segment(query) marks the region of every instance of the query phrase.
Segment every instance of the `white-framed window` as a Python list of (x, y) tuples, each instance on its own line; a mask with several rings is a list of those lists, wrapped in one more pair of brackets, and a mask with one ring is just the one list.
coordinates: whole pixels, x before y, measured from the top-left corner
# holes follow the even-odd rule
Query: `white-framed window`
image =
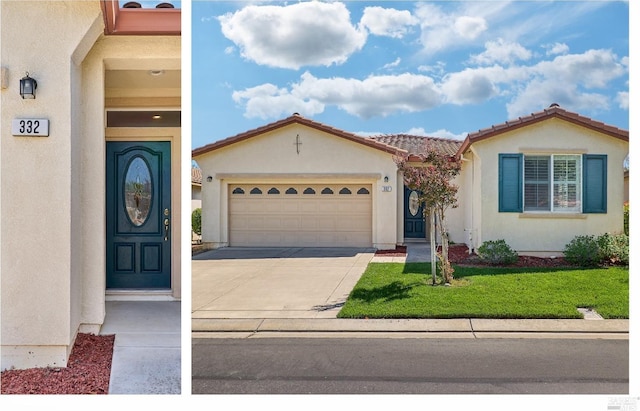
[(582, 185), (581, 178), (582, 172), (581, 155), (562, 154), (554, 155), (524, 155), (524, 212), (544, 211), (549, 212), (565, 212), (578, 213), (582, 212)]

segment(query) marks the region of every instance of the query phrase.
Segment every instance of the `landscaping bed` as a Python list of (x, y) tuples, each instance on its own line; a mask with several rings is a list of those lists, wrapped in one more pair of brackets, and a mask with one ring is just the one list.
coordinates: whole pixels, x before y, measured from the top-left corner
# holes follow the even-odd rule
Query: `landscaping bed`
[[(449, 246), (449, 261), (453, 264), (464, 266), (490, 266), (490, 264), (481, 260), (479, 256), (474, 253), (470, 254), (467, 246), (463, 244), (455, 244)], [(529, 267), (533, 268), (548, 267), (566, 267), (570, 266), (563, 257), (548, 258), (529, 256), (518, 256), (518, 259), (516, 263), (502, 266), (507, 267)]]
[(406, 256), (407, 251), (407, 247), (405, 246), (395, 246), (397, 247), (393, 250), (376, 250), (375, 254), (376, 256), (397, 257), (401, 257)]
[(1, 394), (108, 394), (115, 335), (106, 335), (78, 334), (68, 362), (67, 367), (58, 367), (36, 368), (20, 370), (7, 370), (2, 372), (0, 377), (1, 387)]

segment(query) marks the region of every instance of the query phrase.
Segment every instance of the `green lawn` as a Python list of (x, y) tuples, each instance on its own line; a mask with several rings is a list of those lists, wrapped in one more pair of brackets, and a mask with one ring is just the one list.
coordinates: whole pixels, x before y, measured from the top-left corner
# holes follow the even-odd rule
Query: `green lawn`
[(353, 290), (339, 314), (338, 318), (583, 318), (576, 308), (581, 307), (592, 308), (605, 318), (629, 318), (629, 267), (617, 267), (593, 269), (533, 269), (521, 268), (455, 267), (454, 280), (451, 286), (431, 286), (430, 263), (371, 263)]

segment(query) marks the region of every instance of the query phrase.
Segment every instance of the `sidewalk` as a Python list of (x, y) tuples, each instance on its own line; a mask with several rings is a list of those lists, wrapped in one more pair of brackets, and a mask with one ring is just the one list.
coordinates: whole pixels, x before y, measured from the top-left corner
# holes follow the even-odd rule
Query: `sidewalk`
[(109, 388), (109, 394), (181, 394), (181, 350), (180, 301), (107, 301), (105, 322), (101, 329), (100, 334), (116, 334), (115, 339)]
[[(192, 319), (192, 338), (251, 338), (290, 337), (311, 338), (321, 337), (328, 338), (480, 338), (582, 338), (629, 339), (629, 320), (603, 320), (595, 316), (585, 314), (585, 319), (509, 319), (505, 320), (481, 319), (337, 319), (341, 304), (324, 311), (322, 318), (306, 316), (293, 317), (289, 312), (279, 318), (276, 312), (270, 312), (266, 315), (260, 316), (256, 312), (255, 318), (238, 314), (233, 318), (226, 316), (221, 316), (219, 312), (198, 312)], [(411, 262), (430, 261), (430, 246), (425, 242), (412, 242), (407, 244), (407, 256), (373, 256), (370, 262)]]

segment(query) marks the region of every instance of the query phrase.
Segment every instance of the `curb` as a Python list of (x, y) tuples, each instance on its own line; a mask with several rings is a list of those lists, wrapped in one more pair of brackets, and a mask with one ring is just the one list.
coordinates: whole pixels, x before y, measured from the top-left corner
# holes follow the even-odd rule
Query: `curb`
[(265, 319), (192, 319), (192, 333), (194, 337), (205, 337), (209, 334), (216, 334), (222, 337), (237, 333), (243, 334), (244, 337), (257, 336), (265, 337), (269, 336), (280, 337), (284, 334), (288, 336), (307, 337), (313, 335), (352, 336), (357, 333), (371, 336), (383, 334), (388, 335), (403, 335), (417, 337), (435, 337), (450, 336), (522, 338), (536, 336), (563, 336), (569, 338), (628, 338), (629, 330), (629, 320), (593, 320), (571, 319), (517, 319), (511, 320), (475, 319), (305, 319), (286, 319), (269, 318)]

